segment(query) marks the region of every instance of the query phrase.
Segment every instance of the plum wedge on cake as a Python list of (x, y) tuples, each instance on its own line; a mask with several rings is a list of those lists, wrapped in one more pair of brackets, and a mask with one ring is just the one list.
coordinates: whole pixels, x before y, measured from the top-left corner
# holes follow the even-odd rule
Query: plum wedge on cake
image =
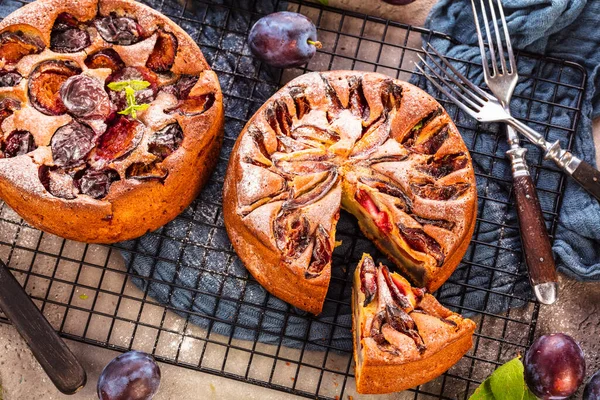
[(412, 287), (407, 280), (397, 273), (393, 273), (384, 265), (377, 266), (370, 255), (364, 254), (355, 271), (352, 300), (356, 387), (359, 393), (372, 394), (386, 393), (404, 390), (432, 380), (450, 368), (471, 348), (475, 323), (445, 308), (431, 295), (426, 290)]
[(331, 71), (305, 74), (291, 81), (263, 105), (249, 121), (239, 136), (231, 155), (224, 186), (224, 219), (229, 236), (237, 253), (249, 271), (270, 292), (297, 307), (317, 314), (321, 311), (329, 283), (336, 225), (342, 208), (356, 216), (363, 233), (385, 253), (411, 281), (431, 292), (437, 289), (453, 272), (465, 252), (474, 228), (477, 200), (475, 181), (470, 155), (458, 131), (448, 115), (434, 99), (415, 86), (380, 74), (354, 71)]

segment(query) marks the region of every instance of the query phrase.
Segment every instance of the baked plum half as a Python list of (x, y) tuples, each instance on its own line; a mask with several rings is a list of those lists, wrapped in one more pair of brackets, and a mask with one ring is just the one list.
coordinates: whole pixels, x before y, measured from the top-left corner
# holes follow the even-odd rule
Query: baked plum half
[(119, 16), (115, 13), (111, 13), (110, 15), (96, 18), (94, 21), (94, 25), (101, 37), (107, 42), (120, 45), (132, 45), (144, 38), (144, 29), (139, 25), (135, 19), (125, 16)]
[(57, 18), (51, 32), (50, 43), (50, 49), (55, 52), (62, 53), (73, 53), (83, 50), (91, 44), (90, 36), (85, 24), (80, 23), (75, 17), (68, 13), (61, 13)]
[(46, 46), (41, 38), (41, 33), (35, 28), (29, 25), (23, 24), (11, 25), (6, 31), (0, 33), (0, 60), (5, 67), (15, 64), (21, 60), (25, 56), (42, 52)]
[(80, 74), (81, 70), (78, 65), (71, 61), (53, 60), (49, 60), (41, 63), (34, 69), (29, 78), (28, 87), (29, 100), (34, 107), (39, 111), (47, 115), (59, 115), (67, 112), (67, 108), (61, 99), (60, 92), (62, 85), (71, 77)]
[(113, 49), (110, 48), (106, 49), (100, 50), (87, 56), (85, 60), (85, 65), (89, 68), (93, 69), (104, 68), (108, 68), (115, 72), (125, 68), (125, 65), (118, 53)]

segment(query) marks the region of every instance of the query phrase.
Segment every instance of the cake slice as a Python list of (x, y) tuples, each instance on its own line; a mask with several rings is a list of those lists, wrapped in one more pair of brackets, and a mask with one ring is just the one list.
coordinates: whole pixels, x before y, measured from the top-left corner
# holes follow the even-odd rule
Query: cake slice
[(413, 288), (406, 279), (396, 273), (391, 273), (385, 265), (376, 266), (371, 256), (365, 253), (355, 271), (352, 302), (353, 314), (354, 353), (356, 368), (355, 374), (357, 391), (364, 394), (379, 394), (401, 391), (427, 382), (439, 376), (457, 362), (472, 347), (472, 336), (476, 326), (474, 322), (448, 310), (423, 289)]

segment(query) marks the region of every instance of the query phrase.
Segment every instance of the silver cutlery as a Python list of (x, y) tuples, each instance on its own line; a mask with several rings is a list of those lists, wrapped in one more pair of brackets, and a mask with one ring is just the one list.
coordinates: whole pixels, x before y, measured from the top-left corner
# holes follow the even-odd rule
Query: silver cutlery
[[(522, 245), (532, 287), (538, 301), (544, 304), (552, 304), (557, 300), (558, 280), (550, 240), (535, 187), (526, 162), (526, 149), (520, 146), (519, 136), (511, 126), (503, 124), (510, 148), (506, 153), (511, 162), (515, 199), (519, 221)], [(489, 9), (484, 0), (480, 0), (483, 22), (489, 53), (488, 58), (475, 1), (471, 1), (481, 55), (485, 82), (492, 93), (503, 107), (506, 112), (510, 114), (510, 102), (518, 80), (518, 73), (509, 33), (501, 1), (496, 0), (502, 27), (502, 31), (498, 24), (493, 0), (489, 0)], [(494, 36), (490, 27), (490, 18), (493, 25)], [(505, 59), (505, 46), (508, 60)], [(504, 46), (502, 36), (504, 32)], [(491, 17), (488, 19), (488, 10)]]
[[(545, 151), (545, 158), (554, 161), (559, 168), (572, 177), (587, 191), (600, 201), (600, 172), (588, 163), (578, 158), (568, 151), (561, 148), (559, 141), (553, 143), (549, 142), (535, 130), (511, 116), (497, 99), (471, 83), (438, 52), (430, 45), (428, 46), (455, 75), (449, 75), (424, 47), (423, 50), (440, 70), (438, 72), (419, 55), (424, 64), (439, 80), (447, 85), (448, 89), (445, 88), (420, 66), (416, 66), (427, 79), (466, 113), (480, 122), (495, 122), (506, 123), (520, 133), (532, 143)], [(457, 87), (450, 85), (449, 81), (453, 82)], [(446, 79), (439, 74), (444, 74)]]

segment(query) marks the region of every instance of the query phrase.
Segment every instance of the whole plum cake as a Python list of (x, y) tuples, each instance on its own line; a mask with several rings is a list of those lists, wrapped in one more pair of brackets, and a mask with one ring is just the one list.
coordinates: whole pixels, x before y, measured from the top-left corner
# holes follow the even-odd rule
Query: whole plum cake
[(223, 113), (222, 96), (216, 74), (210, 69), (197, 45), (181, 28), (161, 14), (141, 4), (127, 0), (39, 0), (21, 8), (0, 22), (0, 197), (29, 223), (48, 232), (79, 241), (107, 243), (135, 238), (168, 222), (183, 210), (197, 196), (217, 160), (223, 133)]
[(329, 284), (332, 253), (335, 246), (335, 229), (341, 207), (355, 215), (363, 232), (418, 286), (433, 292), (450, 276), (466, 251), (475, 223), (477, 198), (474, 173), (469, 153), (457, 129), (443, 108), (430, 96), (416, 87), (380, 74), (349, 71), (333, 71), (307, 74), (293, 80), (264, 104), (248, 123), (239, 137), (231, 156), (224, 187), (224, 214), (227, 230), (236, 251), (248, 269), (267, 290), (295, 306), (314, 313), (320, 313)]

